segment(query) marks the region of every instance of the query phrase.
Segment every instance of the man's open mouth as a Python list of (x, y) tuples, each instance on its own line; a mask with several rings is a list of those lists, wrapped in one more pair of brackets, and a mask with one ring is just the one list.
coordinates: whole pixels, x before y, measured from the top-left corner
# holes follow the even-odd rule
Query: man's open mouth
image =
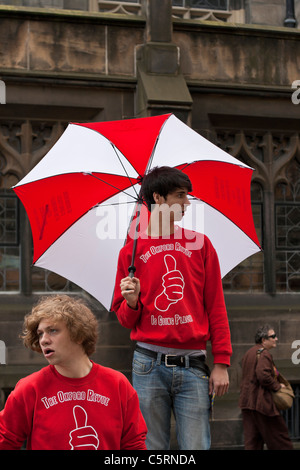
[(54, 353), (54, 350), (50, 349), (51, 348), (47, 348), (45, 349), (44, 350), (44, 355), (46, 358), (50, 358)]

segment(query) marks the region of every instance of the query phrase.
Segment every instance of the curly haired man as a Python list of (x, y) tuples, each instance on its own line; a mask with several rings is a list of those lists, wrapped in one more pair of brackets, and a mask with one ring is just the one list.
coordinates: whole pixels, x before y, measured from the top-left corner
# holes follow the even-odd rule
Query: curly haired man
[(0, 413), (0, 450), (18, 450), (26, 440), (28, 450), (129, 450), (145, 449), (146, 427), (139, 406), (137, 394), (124, 375), (112, 369), (104, 367), (91, 361), (89, 356), (95, 351), (97, 338), (97, 319), (88, 307), (79, 299), (75, 299), (65, 295), (45, 297), (33, 308), (31, 313), (25, 317), (24, 328), (22, 337), (25, 345), (34, 351), (43, 354), (49, 365), (19, 381), (9, 396), (4, 409)]

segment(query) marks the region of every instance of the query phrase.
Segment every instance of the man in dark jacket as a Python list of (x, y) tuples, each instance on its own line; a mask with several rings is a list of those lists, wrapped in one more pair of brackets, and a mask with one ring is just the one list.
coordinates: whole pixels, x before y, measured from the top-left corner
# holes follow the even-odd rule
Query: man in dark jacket
[[(257, 330), (255, 337), (255, 345), (247, 351), (242, 361), (242, 378), (239, 405), (242, 411), (244, 434), (244, 440), (245, 450), (262, 450), (265, 442), (269, 450), (291, 450), (293, 448), (284, 419), (276, 407), (273, 400), (272, 391), (276, 392), (284, 385), (279, 383), (276, 378), (276, 370), (272, 356), (269, 351), (277, 345), (277, 337), (272, 326), (265, 325)], [(260, 349), (259, 359), (256, 355)]]

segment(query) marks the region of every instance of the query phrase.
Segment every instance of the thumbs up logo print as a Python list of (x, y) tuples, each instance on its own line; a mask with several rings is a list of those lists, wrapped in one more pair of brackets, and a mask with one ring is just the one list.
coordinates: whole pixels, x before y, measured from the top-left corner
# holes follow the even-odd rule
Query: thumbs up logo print
[(167, 272), (162, 277), (162, 284), (163, 290), (156, 298), (154, 304), (157, 310), (164, 312), (168, 310), (171, 305), (176, 303), (183, 298), (184, 285), (185, 285), (183, 276), (181, 272), (176, 269), (176, 261), (174, 257), (170, 255), (165, 255), (164, 260)]
[(93, 427), (87, 425), (88, 417), (86, 411), (82, 407), (77, 405), (73, 409), (73, 414), (75, 422), (75, 429), (70, 432), (70, 439), (69, 443), (71, 447), (71, 450), (97, 450), (99, 445), (99, 441), (97, 433)]

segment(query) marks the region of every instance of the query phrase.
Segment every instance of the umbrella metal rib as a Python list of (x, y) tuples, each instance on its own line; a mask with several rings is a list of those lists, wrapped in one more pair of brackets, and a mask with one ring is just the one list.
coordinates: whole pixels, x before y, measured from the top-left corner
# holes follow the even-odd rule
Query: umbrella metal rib
[[(138, 201), (139, 196), (134, 187), (134, 185), (130, 182), (135, 192), (137, 197), (136, 198), (131, 195), (124, 190), (117, 187), (98, 177), (92, 173), (86, 173), (89, 175), (93, 177), (99, 181), (115, 189), (120, 193), (122, 193), (121, 192), (130, 197), (135, 201)], [(130, 179), (130, 177), (128, 175), (129, 181)]]

